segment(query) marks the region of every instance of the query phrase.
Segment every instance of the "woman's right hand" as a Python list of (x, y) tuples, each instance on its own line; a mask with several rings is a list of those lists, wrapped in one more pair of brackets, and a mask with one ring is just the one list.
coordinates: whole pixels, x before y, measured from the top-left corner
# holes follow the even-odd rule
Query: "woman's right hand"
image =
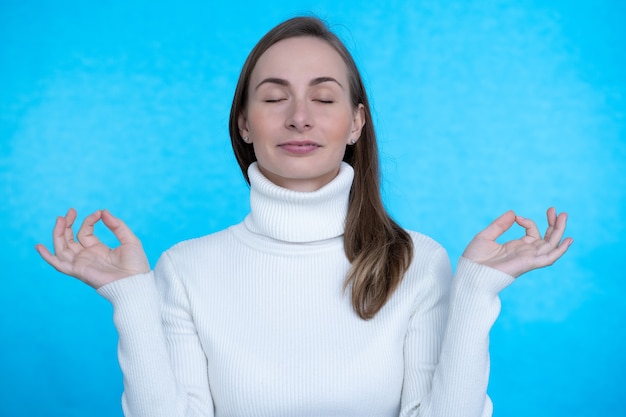
[[(77, 215), (75, 209), (70, 209), (65, 217), (58, 217), (53, 231), (53, 237), (54, 255), (42, 244), (36, 244), (36, 249), (44, 260), (60, 272), (75, 277), (96, 289), (102, 286), (122, 278), (150, 271), (149, 263), (140, 241), (122, 220), (118, 219), (106, 210), (99, 210), (85, 218), (77, 234), (75, 241), (72, 227)], [(101, 220), (109, 228), (120, 242), (120, 246), (112, 249), (102, 243), (94, 234), (94, 225)]]

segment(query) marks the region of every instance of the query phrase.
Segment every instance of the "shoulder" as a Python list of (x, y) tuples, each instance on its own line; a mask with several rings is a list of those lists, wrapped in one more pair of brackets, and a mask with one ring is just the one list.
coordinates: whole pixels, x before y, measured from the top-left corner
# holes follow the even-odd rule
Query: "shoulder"
[(441, 251), (445, 251), (442, 245), (432, 238), (424, 234), (414, 231), (405, 229), (411, 238), (413, 242), (414, 248), (415, 253), (422, 253), (424, 254), (433, 253), (433, 254)]
[(413, 252), (414, 254), (412, 264), (412, 268), (414, 265), (431, 266), (442, 262), (450, 264), (446, 249), (442, 245), (432, 238), (421, 233), (409, 230), (406, 230), (413, 242)]
[(192, 255), (214, 250), (223, 246), (232, 240), (232, 233), (231, 229), (235, 226), (231, 226), (231, 227), (206, 235), (182, 241), (174, 245), (164, 252), (164, 254), (172, 258), (185, 257)]
[(412, 279), (425, 280), (438, 285), (448, 285), (452, 275), (451, 264), (447, 252), (443, 246), (431, 237), (415, 231), (406, 230), (413, 242), (413, 258), (405, 278)]
[(228, 228), (211, 234), (182, 241), (163, 252), (158, 261), (155, 269), (157, 275), (186, 277), (195, 275), (203, 270), (214, 270), (218, 264), (222, 264), (227, 259), (231, 259), (233, 253), (237, 253), (237, 241), (233, 237), (232, 229), (235, 225)]

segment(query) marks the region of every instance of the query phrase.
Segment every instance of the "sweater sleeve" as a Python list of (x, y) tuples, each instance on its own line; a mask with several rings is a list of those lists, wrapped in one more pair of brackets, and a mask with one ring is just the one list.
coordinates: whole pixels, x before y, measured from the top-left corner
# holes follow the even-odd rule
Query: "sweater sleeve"
[(209, 389), (206, 360), (198, 338), (182, 284), (177, 279), (174, 268), (166, 252), (152, 272), (123, 279), (99, 288), (98, 292), (112, 303), (114, 308), (114, 323), (119, 334), (118, 356), (124, 379), (124, 391), (122, 399), (122, 405), (125, 417), (213, 417), (213, 405)]
[[(431, 281), (431, 293), (412, 316), (405, 346), (406, 375), (410, 375), (416, 371), (410, 368), (420, 365), (423, 376), (420, 381), (414, 377), (404, 379), (408, 384), (403, 388), (401, 417), (491, 417), (492, 405), (487, 393), (489, 374), (489, 333), (500, 312), (499, 292), (514, 281), (512, 277), (495, 269), (474, 263), (465, 258), (459, 260), (457, 272), (452, 281), (449, 293), (446, 289), (452, 275), (448, 257), (444, 249), (440, 249), (433, 259), (429, 272)], [(421, 360), (408, 359), (418, 355), (422, 356)], [(435, 352), (425, 359), (424, 352)]]

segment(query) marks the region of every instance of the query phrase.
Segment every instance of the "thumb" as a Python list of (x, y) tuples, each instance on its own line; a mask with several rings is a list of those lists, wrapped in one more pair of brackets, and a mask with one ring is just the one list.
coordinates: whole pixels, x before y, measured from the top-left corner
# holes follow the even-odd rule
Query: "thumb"
[(102, 216), (101, 218), (104, 224), (107, 226), (120, 242), (122, 244), (131, 244), (140, 243), (139, 239), (136, 236), (126, 224), (120, 219), (112, 215), (108, 210), (104, 209), (102, 212)]
[(486, 239), (494, 241), (508, 230), (515, 222), (516, 216), (513, 210), (509, 210), (493, 221), (489, 226), (479, 233), (479, 236)]

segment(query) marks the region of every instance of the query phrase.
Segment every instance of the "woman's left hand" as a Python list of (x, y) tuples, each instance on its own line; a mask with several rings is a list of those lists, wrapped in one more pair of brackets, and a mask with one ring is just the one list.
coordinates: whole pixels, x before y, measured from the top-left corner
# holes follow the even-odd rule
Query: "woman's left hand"
[[(551, 265), (563, 255), (572, 243), (573, 239), (569, 237), (561, 241), (565, 230), (567, 219), (567, 213), (557, 214), (553, 207), (547, 210), (548, 227), (543, 239), (534, 221), (518, 216), (512, 211), (508, 211), (498, 218), (485, 229), (475, 236), (463, 253), (464, 257), (474, 262), (495, 268), (512, 276), (517, 277), (531, 270)], [(497, 243), (496, 239), (509, 229), (515, 223), (526, 229), (526, 235), (522, 238), (501, 244)]]

